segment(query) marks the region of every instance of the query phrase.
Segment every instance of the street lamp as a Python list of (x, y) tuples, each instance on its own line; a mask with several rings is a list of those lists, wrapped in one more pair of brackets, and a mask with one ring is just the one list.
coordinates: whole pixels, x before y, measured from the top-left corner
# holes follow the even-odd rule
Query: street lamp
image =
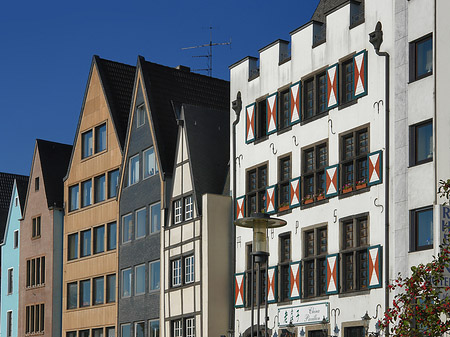
[[(369, 326), (371, 319), (371, 318), (366, 310), (366, 314), (362, 317), (364, 329), (364, 335), (367, 337), (371, 336), (372, 337), (376, 337), (380, 335), (380, 328), (378, 322), (375, 327), (377, 331), (373, 332), (369, 332)], [(377, 308), (378, 310), (378, 305)], [(372, 317), (375, 318), (377, 317)]]
[[(254, 336), (253, 326), (254, 326), (254, 269), (254, 264), (257, 263), (257, 337), (261, 336), (260, 335), (260, 286), (261, 288), (260, 271), (261, 265), (268, 260), (269, 252), (267, 238), (267, 230), (269, 229), (281, 227), (287, 224), (287, 222), (283, 220), (275, 218), (271, 218), (269, 214), (263, 213), (252, 213), (250, 217), (246, 217), (235, 220), (234, 224), (241, 227), (253, 229), (252, 258), (251, 269), (251, 336)], [(267, 336), (268, 303), (266, 297), (265, 306), (265, 337)], [(268, 279), (268, 268), (266, 268), (266, 279)]]
[(324, 315), (323, 318), (321, 322), (322, 328), (322, 332), (324, 337), (328, 337), (328, 322)]

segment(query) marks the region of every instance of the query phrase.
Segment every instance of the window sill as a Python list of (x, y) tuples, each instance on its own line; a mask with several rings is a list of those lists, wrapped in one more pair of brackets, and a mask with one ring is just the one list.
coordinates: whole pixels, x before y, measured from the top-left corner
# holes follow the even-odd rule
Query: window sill
[(313, 203), (305, 204), (301, 205), (300, 208), (301, 210), (306, 209), (308, 209), (312, 207), (324, 204), (329, 202), (329, 201), (326, 197), (325, 199), (317, 201), (311, 202)]
[(269, 136), (268, 135), (264, 135), (266, 136), (255, 139), (256, 140), (252, 143), (255, 145), (263, 142), (269, 138)]
[(354, 105), (357, 103), (358, 99), (352, 99), (354, 100), (344, 103), (340, 104), (338, 107), (338, 111)]
[(350, 25), (349, 28), (350, 30), (364, 23), (365, 23), (365, 18), (362, 18), (362, 19), (355, 22)]
[(45, 287), (45, 283), (43, 284), (36, 285), (34, 286), (30, 286), (26, 287), (26, 291), (31, 290), (35, 290), (40, 288), (44, 288)]
[(303, 119), (300, 124), (302, 126), (319, 119), (328, 115), (328, 110), (317, 114), (314, 116), (307, 119)]
[(370, 290), (368, 289), (364, 289), (366, 290), (358, 290), (350, 291), (342, 293), (339, 294), (338, 298), (352, 297), (355, 296), (367, 295), (370, 294)]
[(277, 135), (280, 135), (289, 131), (291, 131), (292, 127), (293, 126), (289, 126), (287, 127), (286, 127), (277, 131)]
[(280, 61), (278, 65), (280, 66), (281, 65), (291, 60), (291, 56), (288, 57)]
[(411, 80), (407, 83), (410, 84), (416, 82), (420, 80), (428, 77), (432, 75), (433, 75), (433, 71), (432, 71), (428, 73), (419, 77), (413, 79), (409, 79)]
[(425, 246), (413, 249), (408, 252), (409, 253), (415, 253), (424, 251), (428, 250), (433, 249), (433, 245), (428, 245), (430, 246)]
[(67, 261), (67, 264), (75, 263), (76, 262), (88, 260), (94, 258), (95, 258), (109, 254), (115, 252), (115, 248), (114, 250), (108, 250), (104, 252), (81, 257), (72, 259)]
[(327, 295), (319, 295), (319, 296), (304, 298), (302, 298), (301, 302), (304, 303), (306, 303), (321, 300), (325, 300), (329, 299), (329, 296)]
[(99, 156), (100, 155), (101, 155), (107, 152), (107, 149), (103, 150), (98, 152), (96, 152), (91, 155), (87, 156), (83, 158), (82, 157), (80, 163), (82, 163), (83, 162)]
[(318, 47), (319, 46), (325, 43), (326, 43), (326, 39), (323, 39), (323, 40), (316, 42), (315, 41), (312, 45), (312, 48)]
[(94, 308), (99, 308), (107, 306), (111, 306), (116, 304), (116, 302), (110, 302), (108, 303), (100, 304), (96, 305), (82, 306), (84, 307), (68, 308), (64, 310), (67, 312), (71, 312), (84, 310), (88, 310)]
[(102, 205), (114, 200), (114, 201), (116, 200), (115, 197), (111, 197), (113, 198), (110, 198), (100, 202), (91, 204), (74, 210), (70, 210), (68, 213), (68, 215), (75, 214), (75, 213), (84, 211), (88, 209), (90, 209), (94, 207)]
[(181, 289), (185, 289), (193, 286), (200, 285), (200, 282), (198, 281), (194, 282), (192, 282), (179, 285), (175, 286), (170, 286), (169, 289), (165, 290), (165, 293), (172, 291)]
[(338, 199), (342, 199), (356, 195), (366, 192), (370, 191), (370, 186), (364, 188), (358, 189), (355, 188), (353, 191), (346, 193), (342, 193), (342, 191), (341, 190), (338, 196)]
[(289, 209), (281, 211), (279, 211), (277, 212), (277, 216), (281, 216), (286, 215), (292, 213), (292, 209), (289, 208)]
[(408, 166), (408, 168), (410, 168), (422, 165), (423, 164), (425, 164), (433, 161), (433, 157), (431, 158), (430, 158), (417, 162), (413, 163)]

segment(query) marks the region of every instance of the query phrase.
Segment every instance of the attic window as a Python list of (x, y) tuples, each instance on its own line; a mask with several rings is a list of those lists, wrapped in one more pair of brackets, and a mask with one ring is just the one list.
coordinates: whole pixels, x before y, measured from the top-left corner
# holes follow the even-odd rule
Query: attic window
[(145, 123), (145, 113), (144, 104), (142, 104), (138, 106), (136, 110), (136, 127), (138, 128), (144, 125)]
[(39, 191), (39, 177), (36, 177), (35, 180), (35, 191)]

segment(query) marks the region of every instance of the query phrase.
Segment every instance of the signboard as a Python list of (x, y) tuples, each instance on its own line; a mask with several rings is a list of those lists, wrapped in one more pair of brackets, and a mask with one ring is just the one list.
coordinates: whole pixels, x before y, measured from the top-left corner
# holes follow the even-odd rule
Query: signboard
[(328, 323), (329, 321), (329, 303), (320, 303), (316, 304), (298, 306), (283, 308), (279, 308), (278, 310), (279, 326), (281, 327), (286, 326), (292, 322), (293, 325), (301, 325), (314, 324), (321, 323), (324, 317)]
[[(446, 205), (440, 205), (440, 216), (439, 220), (440, 236), (440, 244), (444, 244), (445, 241), (448, 245), (450, 242), (450, 206)], [(438, 286), (440, 288), (444, 288), (441, 293), (441, 297), (446, 297), (450, 296), (449, 291), (445, 291), (445, 287), (450, 287), (450, 267), (446, 267), (448, 268), (444, 268), (443, 279)]]

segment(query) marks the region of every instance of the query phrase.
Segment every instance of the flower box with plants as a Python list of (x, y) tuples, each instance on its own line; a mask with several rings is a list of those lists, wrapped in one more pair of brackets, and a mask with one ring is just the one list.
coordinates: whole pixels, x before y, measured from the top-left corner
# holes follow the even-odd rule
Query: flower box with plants
[(351, 192), (353, 189), (353, 184), (351, 183), (347, 183), (342, 186), (342, 193), (345, 194)]
[(302, 204), (307, 205), (305, 204), (309, 204), (314, 202), (314, 196), (312, 195), (306, 195), (306, 196), (302, 198)]
[(356, 188), (357, 190), (362, 189), (367, 187), (367, 184), (366, 179), (364, 179), (357, 181), (356, 186)]
[(316, 200), (318, 201), (325, 200), (325, 195), (323, 191), (319, 191), (319, 192), (316, 196)]
[(289, 204), (288, 202), (284, 202), (279, 206), (278, 211), (279, 212), (280, 212), (284, 211), (289, 210)]

